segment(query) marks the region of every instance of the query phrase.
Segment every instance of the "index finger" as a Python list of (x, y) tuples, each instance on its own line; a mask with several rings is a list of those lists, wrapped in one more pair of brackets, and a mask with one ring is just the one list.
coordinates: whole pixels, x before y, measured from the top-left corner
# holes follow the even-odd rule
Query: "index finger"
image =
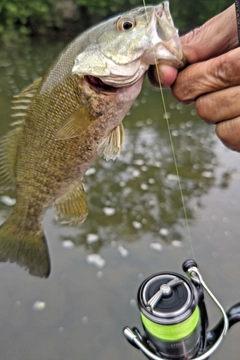
[(238, 45), (238, 36), (237, 27), (235, 6), (233, 5), (218, 15), (211, 19), (199, 28), (196, 29), (181, 37), (182, 47), (188, 63), (193, 63), (209, 59), (213, 57), (218, 56), (224, 53), (237, 47)]

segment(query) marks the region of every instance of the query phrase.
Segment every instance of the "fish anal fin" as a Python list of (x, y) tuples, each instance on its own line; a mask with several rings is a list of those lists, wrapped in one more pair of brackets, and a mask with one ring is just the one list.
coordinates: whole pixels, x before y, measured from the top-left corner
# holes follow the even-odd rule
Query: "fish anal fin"
[(18, 144), (22, 133), (22, 124), (20, 123), (12, 130), (0, 140), (0, 182), (1, 186), (5, 189), (15, 186), (16, 182), (16, 161)]
[(83, 132), (84, 132), (92, 125), (93, 121), (101, 115), (100, 113), (96, 113), (95, 116), (91, 115), (90, 106), (90, 102), (89, 102), (84, 105), (80, 107), (67, 118), (66, 118), (60, 126), (55, 136), (56, 140), (64, 140), (72, 138), (81, 136)]
[(67, 224), (72, 224), (70, 225), (77, 224), (83, 222), (86, 218), (88, 214), (88, 209), (85, 191), (84, 192), (83, 180), (77, 184), (72, 185), (66, 193), (55, 201), (54, 206), (54, 212), (56, 220), (62, 223)]
[(110, 160), (114, 160), (119, 156), (123, 142), (124, 142), (124, 128), (122, 123), (116, 127), (99, 145), (97, 151), (99, 156), (103, 156), (107, 161)]

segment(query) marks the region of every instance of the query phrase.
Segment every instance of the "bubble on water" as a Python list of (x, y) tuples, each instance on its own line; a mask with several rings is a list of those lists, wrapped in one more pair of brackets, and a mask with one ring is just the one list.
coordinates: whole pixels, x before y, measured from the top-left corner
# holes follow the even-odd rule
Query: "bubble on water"
[(175, 137), (179, 136), (179, 131), (177, 130), (173, 130), (172, 132), (172, 136)]
[(155, 184), (156, 180), (153, 178), (149, 178), (148, 181), (149, 184)]
[(178, 176), (174, 174), (168, 174), (167, 176), (167, 180), (172, 181), (178, 181)]
[(147, 125), (151, 125), (153, 122), (154, 121), (150, 118), (146, 119), (146, 121)]
[(153, 242), (149, 244), (150, 248), (151, 249), (155, 251), (161, 251), (163, 250), (163, 246), (159, 243), (157, 242)]
[(98, 254), (90, 254), (86, 256), (86, 260), (88, 264), (92, 264), (99, 268), (103, 268), (104, 267), (106, 263), (105, 259), (104, 259)]
[(141, 166), (145, 163), (144, 162), (142, 159), (136, 159), (138, 160), (134, 160), (133, 164)]
[(142, 223), (137, 221), (133, 221), (132, 224), (132, 226), (136, 229), (141, 229), (142, 227)]
[(171, 243), (173, 247), (178, 248), (182, 247), (183, 246), (181, 241), (177, 240), (173, 240)]
[(121, 245), (118, 246), (118, 251), (122, 257), (127, 257), (129, 255), (129, 251)]
[(156, 161), (155, 163), (154, 161), (154, 166), (155, 166), (159, 168), (163, 165), (162, 164), (160, 161)]
[(230, 219), (228, 217), (224, 217), (223, 220), (224, 223), (230, 223)]
[(134, 177), (139, 177), (141, 173), (140, 172), (138, 169), (134, 169), (136, 170), (133, 170), (132, 175)]
[(160, 235), (163, 236), (167, 236), (169, 233), (168, 229), (164, 228), (161, 228), (159, 231)]
[(148, 171), (148, 167), (145, 165), (144, 164), (141, 168), (141, 169), (143, 172), (147, 172)]
[(197, 111), (194, 109), (192, 109), (190, 113), (192, 116), (193, 116), (197, 115)]
[(92, 175), (96, 173), (96, 169), (94, 168), (90, 168), (86, 171), (85, 175), (89, 176)]
[(21, 306), (21, 302), (20, 301), (16, 301), (14, 305), (17, 307), (20, 307)]
[(176, 106), (177, 111), (178, 110), (182, 110), (183, 108), (183, 104), (181, 103), (177, 103)]
[(87, 244), (91, 244), (98, 241), (99, 240), (99, 236), (98, 235), (93, 233), (89, 233), (88, 235), (87, 233), (87, 237), (86, 240)]
[(122, 187), (125, 187), (126, 186), (126, 182), (124, 181), (122, 181), (118, 184)]
[(148, 190), (148, 185), (144, 183), (143, 182), (140, 186), (141, 189), (144, 190)]
[(104, 206), (103, 211), (106, 216), (111, 216), (115, 214), (116, 210), (114, 208), (110, 207), (105, 207)]
[(63, 333), (64, 331), (64, 327), (59, 327), (57, 331), (59, 332), (57, 333)]
[(88, 322), (88, 317), (86, 316), (84, 316), (81, 321), (82, 323), (82, 324), (86, 325)]
[(37, 311), (41, 311), (45, 309), (46, 305), (47, 304), (43, 301), (37, 300), (39, 301), (36, 301), (33, 305), (33, 310)]
[(175, 109), (176, 105), (176, 103), (172, 102), (171, 104), (170, 102), (169, 108), (171, 109)]
[(129, 302), (131, 307), (136, 307), (137, 304), (135, 299), (130, 299), (130, 301)]
[(71, 249), (75, 247), (74, 243), (70, 240), (63, 240), (61, 244), (63, 248), (67, 249)]
[(170, 119), (171, 115), (171, 113), (169, 112), (167, 112), (162, 115), (163, 119)]
[(203, 171), (201, 175), (206, 178), (212, 178), (213, 177), (213, 173), (210, 171), (204, 171), (204, 173)]
[(16, 199), (12, 198), (8, 196), (2, 196), (1, 195), (0, 200), (4, 205), (9, 206), (14, 206), (16, 203)]

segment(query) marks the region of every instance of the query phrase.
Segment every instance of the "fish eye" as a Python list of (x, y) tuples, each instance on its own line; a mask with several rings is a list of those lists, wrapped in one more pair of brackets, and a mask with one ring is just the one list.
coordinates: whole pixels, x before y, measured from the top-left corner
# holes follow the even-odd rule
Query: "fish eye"
[(117, 24), (117, 29), (120, 31), (128, 31), (132, 29), (135, 25), (135, 21), (132, 19), (120, 19)]

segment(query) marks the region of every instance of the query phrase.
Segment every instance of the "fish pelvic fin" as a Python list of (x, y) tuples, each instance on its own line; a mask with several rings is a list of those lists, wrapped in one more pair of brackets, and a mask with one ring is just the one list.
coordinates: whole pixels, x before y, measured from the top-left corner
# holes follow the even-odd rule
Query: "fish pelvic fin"
[(9, 189), (15, 187), (16, 181), (16, 173), (15, 175), (16, 167), (16, 160), (18, 144), (22, 133), (22, 124), (19, 124), (16, 128), (11, 131), (6, 135), (0, 139), (0, 190), (4, 191)]
[(88, 208), (84, 186), (84, 181), (82, 180), (77, 184), (72, 185), (67, 192), (55, 201), (54, 206), (54, 213), (56, 220), (64, 224), (74, 225), (75, 224), (82, 223), (86, 218), (88, 214)]
[(8, 220), (4, 224), (0, 226), (0, 262), (6, 262), (15, 263), (27, 270), (28, 270), (31, 275), (37, 276), (43, 278), (47, 278), (50, 273), (50, 260), (47, 243), (44, 234), (40, 231), (36, 233), (29, 231), (22, 231), (16, 227), (14, 219), (10, 216)]
[(124, 141), (124, 128), (122, 123), (116, 127), (99, 145), (97, 149), (98, 155), (104, 157), (107, 161), (111, 160), (115, 160), (120, 154), (121, 148)]

